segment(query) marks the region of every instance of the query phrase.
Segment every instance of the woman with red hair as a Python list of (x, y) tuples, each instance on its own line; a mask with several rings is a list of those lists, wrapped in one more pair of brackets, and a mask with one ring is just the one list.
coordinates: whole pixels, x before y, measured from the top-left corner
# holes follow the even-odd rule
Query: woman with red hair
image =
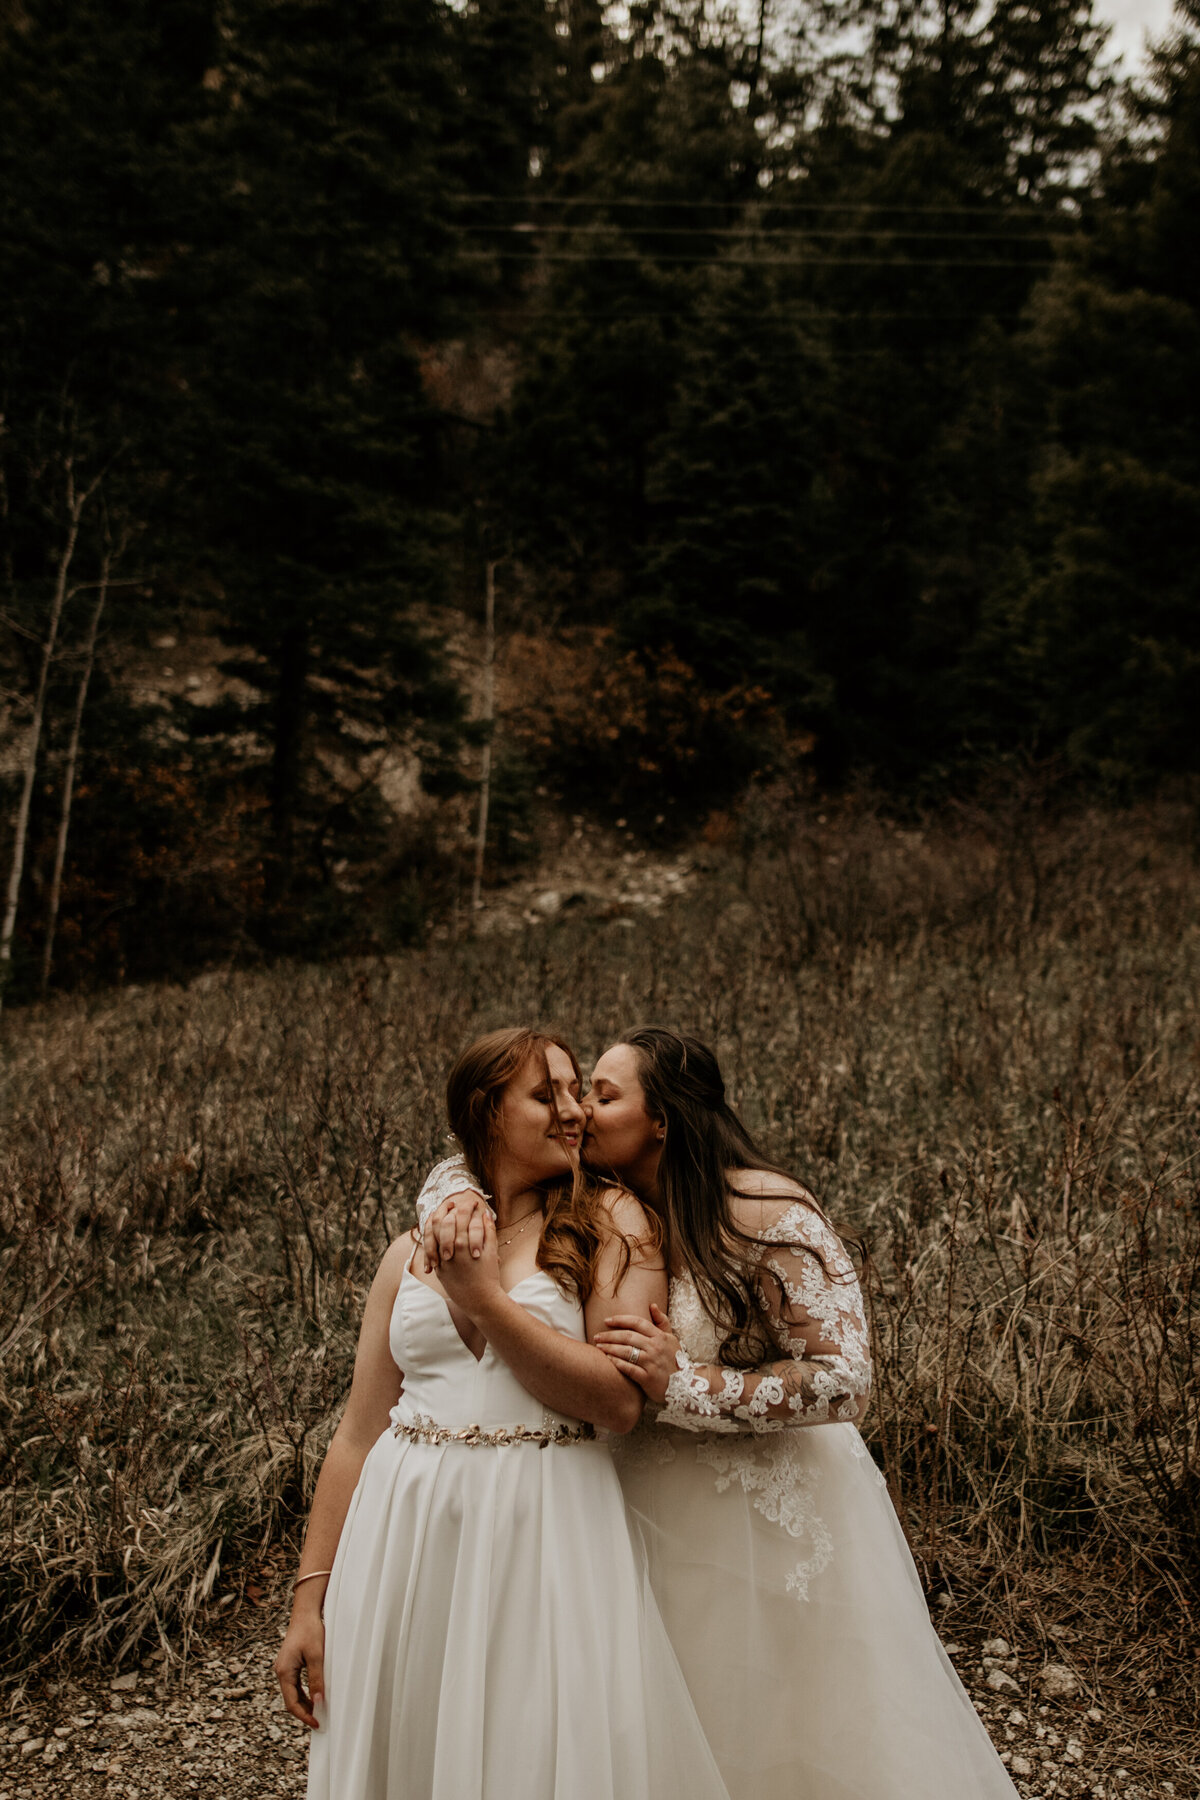
[(448, 1078), (448, 1111), (469, 1178), (493, 1199), (475, 1254), (430, 1269), (413, 1232), (386, 1253), (367, 1301), (349, 1402), (320, 1473), (297, 1580), (292, 1619), (275, 1667), (289, 1711), (313, 1729), (308, 1800), (727, 1800), (630, 1536), (607, 1437), (625, 1434), (640, 1418), (644, 1398), (592, 1339), (615, 1306), (644, 1309), (667, 1298), (659, 1236), (633, 1197), (580, 1175), (580, 1070), (567, 1044), (551, 1034), (514, 1030), (491, 1033), (462, 1054)]

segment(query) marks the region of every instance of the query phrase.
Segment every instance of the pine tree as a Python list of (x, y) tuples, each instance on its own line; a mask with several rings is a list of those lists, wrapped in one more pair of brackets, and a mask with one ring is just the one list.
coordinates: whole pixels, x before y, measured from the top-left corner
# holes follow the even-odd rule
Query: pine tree
[[(189, 0), (120, 7), (98, 0), (67, 6), (52, 0), (33, 0), (0, 26), (4, 65), (0, 94), (0, 543), (9, 685), (21, 694), (15, 712), (21, 769), (7, 869), (0, 958), (7, 968), (25, 882), (26, 854), (36, 835), (39, 777), (58, 728), (59, 686), (75, 691), (74, 672), (61, 673), (64, 654), (87, 644), (90, 584), (113, 569), (113, 545), (135, 540), (148, 562), (163, 522), (172, 418), (178, 410), (171, 375), (175, 343), (164, 275), (174, 255), (179, 168), (171, 150), (171, 133), (194, 109), (213, 29), (206, 8)], [(77, 757), (84, 720), (64, 728)]]
[(635, 598), (623, 612), (623, 629), (630, 642), (673, 647), (713, 689), (728, 688), (748, 679), (767, 687), (798, 721), (818, 725), (827, 700), (812, 655), (814, 497), (821, 484), (829, 388), (822, 338), (781, 288), (771, 266), (716, 269), (695, 317), (667, 429), (654, 445), (650, 482), (657, 524)]
[(730, 17), (715, 26), (696, 8), (673, 13), (654, 4), (634, 8), (626, 35), (599, 31), (590, 3), (563, 12), (565, 30), (544, 173), (533, 192), (529, 218), (541, 254), (530, 293), (528, 333), (503, 443), (502, 503), (527, 554), (552, 584), (608, 607), (615, 589), (627, 592), (653, 535), (653, 505), (648, 486), (652, 446), (663, 430), (709, 266), (742, 218), (767, 155), (754, 107), (737, 98), (753, 90), (755, 45)]
[(313, 732), (354, 755), (400, 731), (416, 729), (427, 753), (454, 716), (455, 700), (414, 620), (413, 603), (438, 591), (437, 425), (422, 386), (419, 346), (438, 327), (452, 282), (452, 223), (444, 166), (456, 105), (446, 16), (428, 0), (233, 0), (223, 15), (223, 52), (209, 78), (214, 110), (196, 145), (210, 185), (208, 212), (197, 220), (199, 286), (194, 364), (199, 395), (194, 483), (201, 503), (199, 526), (216, 544), (230, 638), (257, 653), (242, 671), (263, 691), (271, 747), (270, 796), (277, 889), (285, 892), (297, 865), (300, 826), (323, 812)]
[(539, 167), (544, 163), (552, 120), (557, 51), (552, 8), (543, 0), (476, 0), (451, 15), (448, 24), (461, 90), (462, 130), (454, 147), (455, 173), (464, 193), (463, 217), (482, 224), (509, 227), (520, 219), (505, 208), (472, 207), (472, 198), (507, 201), (523, 198), (531, 183), (531, 161)]
[(1200, 265), (1195, 224), (1200, 214), (1200, 37), (1184, 30), (1158, 59), (1158, 90), (1153, 99), (1163, 138), (1147, 170), (1120, 145), (1106, 174), (1106, 203), (1079, 258), (1039, 293), (1029, 344), (1034, 368), (1045, 385), (1048, 426), (1035, 485), (1040, 531), (1037, 562), (1023, 604), (1040, 726), (1046, 742), (1064, 747), (1075, 767), (1123, 787), (1197, 766), (1195, 722), (1200, 701), (1200, 413)]
[(1078, 189), (1080, 165), (1092, 156), (1098, 140), (1097, 116), (1112, 91), (1113, 78), (1103, 59), (1109, 31), (1097, 24), (1090, 0), (994, 0), (986, 31), (988, 84), (980, 109), (992, 119), (1005, 148), (1005, 167), (1009, 190), (1016, 199), (1048, 206), (1060, 195)]
[(1085, 0), (1050, 0), (1032, 7), (944, 0), (919, 5), (867, 0), (858, 13), (869, 34), (847, 117), (856, 127), (858, 150), (847, 160), (845, 125), (827, 146), (817, 132), (808, 154), (822, 197), (843, 203), (827, 252), (815, 254), (809, 294), (829, 317), (834, 363), (826, 517), (813, 585), (826, 599), (815, 653), (839, 695), (835, 721), (823, 740), (827, 775), (861, 763), (897, 782), (945, 778), (986, 736), (971, 717), (974, 644), (1000, 593), (1022, 577), (1030, 430), (1011, 348), (1025, 303), (1072, 226), (1060, 207), (1068, 173), (1078, 192), (1094, 127), (1084, 115), (1103, 85), (1095, 65), (1102, 43)]

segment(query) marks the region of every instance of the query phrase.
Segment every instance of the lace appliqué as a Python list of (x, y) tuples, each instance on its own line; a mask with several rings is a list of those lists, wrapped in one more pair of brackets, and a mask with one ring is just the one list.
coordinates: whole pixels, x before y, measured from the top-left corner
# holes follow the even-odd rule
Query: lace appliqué
[[(818, 1211), (799, 1203), (788, 1207), (760, 1239), (759, 1296), (767, 1328), (787, 1360), (755, 1370), (737, 1371), (720, 1365), (721, 1332), (707, 1312), (695, 1282), (686, 1272), (671, 1281), (669, 1313), (683, 1352), (660, 1421), (693, 1432), (696, 1460), (712, 1470), (719, 1493), (737, 1484), (764, 1518), (796, 1540), (804, 1552), (786, 1574), (785, 1590), (800, 1602), (808, 1601), (811, 1583), (834, 1559), (833, 1535), (817, 1507), (818, 1478), (800, 1424), (837, 1422), (840, 1411), (857, 1412), (847, 1400), (870, 1389), (869, 1338), (860, 1287), (846, 1251)], [(876, 1485), (887, 1485), (853, 1425), (843, 1438), (855, 1459), (864, 1458)], [(809, 1352), (809, 1341), (822, 1345), (820, 1353)]]
[(739, 1371), (725, 1369), (721, 1395), (712, 1395), (708, 1374), (702, 1366), (695, 1364), (681, 1348), (676, 1355), (677, 1370), (668, 1380), (664, 1404), (657, 1420), (657, 1424), (695, 1432), (737, 1432), (737, 1420), (722, 1416), (722, 1403), (732, 1382), (739, 1394), (744, 1381)]
[(707, 1314), (695, 1282), (685, 1273), (671, 1284), (672, 1319), (683, 1350), (677, 1372), (670, 1378), (660, 1423), (693, 1431), (774, 1433), (791, 1426), (857, 1421), (870, 1386), (869, 1336), (860, 1285), (844, 1246), (816, 1207), (799, 1201), (788, 1205), (759, 1235), (753, 1273), (766, 1328), (784, 1358), (744, 1372), (720, 1365), (720, 1333)]
[[(798, 1201), (762, 1237), (769, 1240), (759, 1269), (760, 1301), (775, 1339), (799, 1362), (806, 1363), (803, 1376), (783, 1372), (788, 1408), (809, 1423), (831, 1420), (856, 1422), (860, 1401), (869, 1393), (871, 1373), (868, 1328), (859, 1283), (853, 1266), (839, 1238), (820, 1214)], [(804, 1357), (796, 1334), (802, 1320), (806, 1337), (817, 1327), (821, 1338), (838, 1347), (835, 1353), (816, 1353)]]
[(786, 1591), (801, 1601), (808, 1601), (811, 1581), (831, 1563), (834, 1552), (833, 1536), (815, 1504), (816, 1475), (804, 1463), (804, 1442), (790, 1433), (767, 1444), (745, 1440), (700, 1443), (695, 1447), (698, 1460), (715, 1470), (717, 1492), (724, 1492), (736, 1481), (762, 1515), (797, 1540), (808, 1539), (808, 1554), (798, 1561), (786, 1576)]
[[(423, 1231), (429, 1215), (454, 1194), (466, 1191), (475, 1192), (487, 1205), (489, 1198), (469, 1171), (462, 1154), (457, 1154), (437, 1164), (426, 1178), (416, 1202), (417, 1230)], [(495, 1217), (494, 1209), (488, 1204), (488, 1211)]]
[(695, 1282), (689, 1274), (685, 1273), (670, 1279), (668, 1313), (675, 1333), (690, 1358), (697, 1363), (718, 1363), (722, 1336), (704, 1306)]

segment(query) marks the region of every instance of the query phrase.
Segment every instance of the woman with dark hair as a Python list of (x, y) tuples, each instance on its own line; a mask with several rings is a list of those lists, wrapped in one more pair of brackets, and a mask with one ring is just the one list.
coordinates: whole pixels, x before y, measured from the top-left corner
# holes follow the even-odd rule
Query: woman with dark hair
[(428, 1268), (414, 1231), (386, 1252), (366, 1305), (349, 1401), (321, 1470), (296, 1581), (292, 1618), (275, 1667), (288, 1709), (312, 1729), (308, 1800), (677, 1800), (728, 1800), (630, 1536), (607, 1435), (618, 1437), (639, 1421), (644, 1398), (592, 1340), (615, 1305), (643, 1311), (667, 1295), (659, 1235), (631, 1196), (580, 1176), (578, 1153), (584, 1123), (577, 1061), (561, 1038), (522, 1029), (490, 1033), (462, 1054), (447, 1081), (448, 1116), (464, 1152), (455, 1177), (434, 1186), (450, 1195), (466, 1181), (493, 1197), (473, 1254)]
[[(883, 1480), (857, 1430), (870, 1388), (869, 1336), (859, 1279), (846, 1248), (810, 1191), (766, 1158), (727, 1102), (718, 1063), (706, 1044), (680, 1033), (651, 1027), (629, 1031), (596, 1062), (586, 1103), (585, 1159), (634, 1191), (664, 1230), (671, 1271), (669, 1307), (612, 1308), (596, 1341), (650, 1403), (646, 1425), (619, 1445), (617, 1463), (631, 1523), (646, 1545), (654, 1591), (732, 1800), (775, 1794), (826, 1800), (1013, 1800), (1015, 1789), (930, 1623), (919, 1580)], [(468, 1249), (483, 1201), (465, 1196), (431, 1222), (426, 1241), (436, 1254)]]

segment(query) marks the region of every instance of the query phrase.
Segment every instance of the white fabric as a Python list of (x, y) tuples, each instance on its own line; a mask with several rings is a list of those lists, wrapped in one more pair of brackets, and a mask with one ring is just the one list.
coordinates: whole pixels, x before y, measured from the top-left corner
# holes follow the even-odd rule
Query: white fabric
[[(427, 1442), (386, 1431), (368, 1454), (342, 1533), (325, 1601), (327, 1698), (310, 1752), (308, 1800), (727, 1800), (630, 1536), (608, 1442), (597, 1440), (548, 1445)], [(389, 1343), (405, 1384), (392, 1423), (431, 1419), (451, 1429), (574, 1426), (530, 1396), (488, 1347), (478, 1362), (463, 1342), (440, 1295), (406, 1271), (392, 1313)], [(581, 1307), (540, 1270), (511, 1290), (530, 1313), (571, 1337), (584, 1336)]]
[(476, 1194), (484, 1201), (487, 1212), (495, 1219), (494, 1209), (489, 1203), (489, 1198), (469, 1171), (461, 1153), (456, 1153), (437, 1164), (426, 1178), (418, 1197), (416, 1209), (418, 1231), (423, 1231), (429, 1215), (453, 1195), (466, 1190)]
[[(753, 1254), (768, 1331), (787, 1359), (753, 1372), (720, 1368), (721, 1341), (688, 1274), (671, 1281), (670, 1314), (684, 1357), (672, 1404), (614, 1447), (631, 1524), (646, 1546), (653, 1588), (731, 1800), (1013, 1800), (1016, 1791), (932, 1627), (916, 1570), (883, 1480), (854, 1424), (837, 1421), (837, 1412), (869, 1383), (868, 1341), (861, 1292), (846, 1252), (818, 1211), (802, 1203), (777, 1202)], [(454, 1179), (473, 1186), (463, 1166)]]
[[(710, 1334), (716, 1353), (709, 1364), (697, 1364), (681, 1341), (677, 1372), (670, 1378), (659, 1424), (693, 1431), (768, 1432), (834, 1421), (855, 1422), (870, 1390), (869, 1336), (861, 1290), (852, 1261), (812, 1197), (797, 1200), (761, 1199), (749, 1203), (763, 1221), (753, 1244), (746, 1244), (745, 1255), (768, 1335), (784, 1357), (748, 1371), (719, 1364), (720, 1340)], [(694, 1284), (690, 1284), (693, 1304), (700, 1305)]]
[[(884, 1483), (855, 1425), (830, 1421), (811, 1429), (776, 1429), (764, 1435), (758, 1418), (731, 1433), (724, 1417), (719, 1431), (665, 1430), (646, 1422), (617, 1447), (617, 1462), (631, 1522), (647, 1546), (652, 1584), (731, 1800), (999, 1800), (1013, 1800), (1016, 1791), (932, 1627), (916, 1570)], [(721, 1342), (688, 1275), (671, 1281), (670, 1316), (688, 1358), (696, 1366), (717, 1365)]]

